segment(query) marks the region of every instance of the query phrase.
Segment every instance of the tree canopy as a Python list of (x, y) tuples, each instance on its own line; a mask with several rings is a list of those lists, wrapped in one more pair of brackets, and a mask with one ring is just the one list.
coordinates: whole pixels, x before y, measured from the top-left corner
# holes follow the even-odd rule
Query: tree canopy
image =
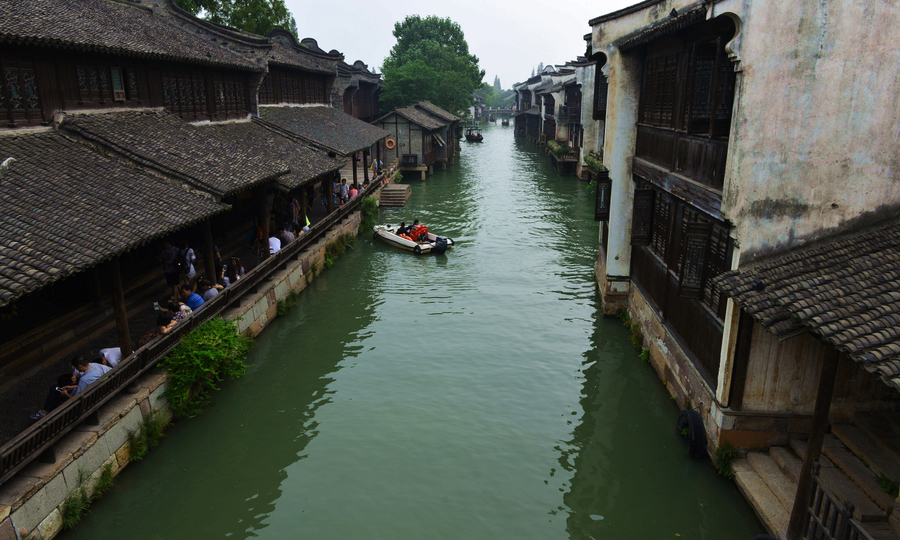
[(176, 4), (193, 15), (197, 15), (214, 23), (265, 36), (276, 28), (287, 30), (299, 39), (295, 20), (286, 6), (283, 0), (175, 0)]
[(408, 106), (424, 99), (459, 116), (473, 103), (472, 92), (481, 87), (484, 71), (479, 68), (479, 59), (470, 53), (461, 27), (450, 19), (431, 16), (424, 18), (417, 15), (412, 15), (395, 24), (393, 34), (397, 41), (382, 67), (384, 83), (380, 99), (382, 107), (389, 109)]

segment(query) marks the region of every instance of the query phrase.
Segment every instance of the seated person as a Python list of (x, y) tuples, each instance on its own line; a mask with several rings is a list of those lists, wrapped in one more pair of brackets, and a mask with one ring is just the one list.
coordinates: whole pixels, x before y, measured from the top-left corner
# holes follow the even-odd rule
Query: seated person
[(188, 315), (192, 313), (191, 308), (184, 304), (171, 299), (169, 299), (160, 307), (160, 311), (169, 315), (177, 322), (181, 321)]
[[(72, 359), (72, 367), (82, 375), (76, 384), (71, 384), (59, 387), (58, 393), (65, 399), (62, 400), (70, 399), (84, 391), (87, 386), (101, 379), (104, 375), (110, 371), (110, 367), (97, 363), (90, 363), (82, 356), (77, 356)], [(31, 419), (40, 419), (50, 411), (45, 408), (32, 415)], [(55, 408), (62, 402), (55, 398), (52, 403), (45, 403), (45, 406), (49, 405)], [(64, 380), (61, 376), (58, 381)], [(51, 400), (49, 395), (47, 402)]]
[(61, 393), (61, 388), (67, 386), (77, 386), (78, 380), (75, 373), (64, 373), (57, 378), (57, 386), (49, 391), (46, 399), (43, 408), (37, 412), (30, 415), (30, 419), (38, 420), (65, 402), (67, 398)]
[(111, 368), (116, 366), (121, 360), (122, 356), (120, 347), (116, 347), (114, 348), (106, 348), (99, 351), (100, 363)]
[(282, 244), (281, 246), (281, 241), (277, 236), (275, 232), (271, 232), (268, 240), (270, 255), (274, 254), (281, 250)]
[(194, 292), (192, 288), (186, 285), (181, 285), (181, 301), (188, 306), (192, 311), (196, 311), (205, 303), (201, 296)]
[(201, 293), (204, 303), (209, 301), (218, 294), (218, 292), (224, 288), (222, 285), (216, 284), (211, 283), (208, 279), (204, 278), (200, 278), (198, 281), (198, 288), (200, 289)]
[(138, 348), (148, 343), (160, 335), (167, 334), (177, 323), (172, 316), (166, 313), (160, 313), (157, 318), (156, 325), (141, 338), (138, 343)]
[(409, 227), (406, 227), (405, 222), (401, 222), (401, 223), (395, 234), (399, 235), (403, 235), (408, 234)]

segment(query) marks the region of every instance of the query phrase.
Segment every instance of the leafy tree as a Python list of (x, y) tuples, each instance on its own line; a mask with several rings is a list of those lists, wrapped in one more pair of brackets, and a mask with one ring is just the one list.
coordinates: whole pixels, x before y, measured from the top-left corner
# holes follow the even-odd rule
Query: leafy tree
[(385, 109), (408, 106), (420, 100), (427, 100), (459, 116), (473, 103), (472, 92), (480, 88), (484, 73), (479, 67), (479, 60), (475, 55), (471, 55), (461, 27), (450, 19), (431, 16), (424, 18), (417, 15), (411, 15), (401, 22), (395, 23), (393, 34), (397, 41), (383, 65), (384, 84), (380, 100)]
[(502, 91), (501, 83), (500, 82), (498, 74), (495, 78), (493, 85), (494, 92), (499, 95)]
[(203, 17), (211, 22), (264, 36), (269, 34), (273, 29), (278, 28), (291, 32), (295, 37), (299, 38), (295, 19), (287, 8), (283, 0), (174, 0), (177, 5), (190, 13)]
[(541, 74), (543, 72), (544, 68), (544, 65), (541, 61), (538, 65), (537, 70), (537, 74)]

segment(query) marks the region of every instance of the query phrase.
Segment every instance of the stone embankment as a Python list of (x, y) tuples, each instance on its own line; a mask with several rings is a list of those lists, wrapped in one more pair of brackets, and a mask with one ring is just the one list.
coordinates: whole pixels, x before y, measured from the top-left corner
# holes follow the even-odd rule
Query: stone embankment
[[(116, 474), (130, 462), (129, 432), (135, 432), (151, 413), (159, 414), (168, 421), (172, 413), (164, 396), (167, 374), (152, 371), (132, 388), (133, 394), (125, 392), (100, 409), (98, 425), (80, 425), (55, 445), (55, 463), (43, 463), (38, 459), (0, 488), (0, 540), (20, 538), (50, 540), (62, 530), (63, 507), (67, 498), (82, 487), (91, 495), (104, 467), (110, 464)], [(277, 315), (277, 303), (293, 291), (300, 292), (308, 286), (325, 266), (325, 250), (327, 245), (347, 233), (356, 234), (362, 218), (361, 212), (354, 212), (330, 229), (322, 238), (302, 252), (293, 260), (274, 270), (266, 280), (242, 297), (222, 315), (237, 322), (240, 332), (258, 335)]]

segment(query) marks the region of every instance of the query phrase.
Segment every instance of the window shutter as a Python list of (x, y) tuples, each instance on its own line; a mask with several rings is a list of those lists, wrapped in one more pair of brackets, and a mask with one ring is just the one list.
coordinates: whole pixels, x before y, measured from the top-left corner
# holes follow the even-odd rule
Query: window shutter
[(711, 231), (711, 223), (690, 222), (685, 224), (685, 233), (683, 247), (683, 256), (679, 281), (679, 297), (700, 298), (703, 286), (704, 270), (709, 248)]
[(595, 214), (595, 221), (608, 221), (610, 218), (610, 204), (612, 183), (607, 170), (598, 175), (596, 189)]
[(654, 193), (654, 189), (636, 189), (634, 196), (633, 225), (632, 234), (632, 245), (637, 245), (646, 246), (650, 242)]

